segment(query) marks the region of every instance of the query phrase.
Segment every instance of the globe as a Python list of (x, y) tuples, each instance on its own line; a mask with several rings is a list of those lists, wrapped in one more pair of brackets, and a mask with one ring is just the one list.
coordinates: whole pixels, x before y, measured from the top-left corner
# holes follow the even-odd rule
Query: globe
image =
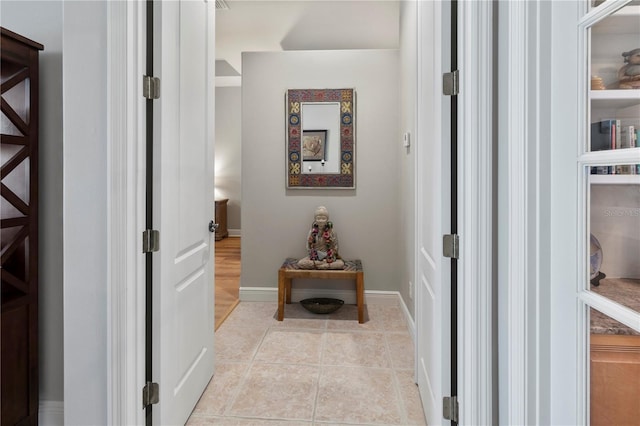
[(599, 276), (600, 270), (602, 264), (603, 256), (603, 252), (600, 244), (596, 237), (592, 233), (590, 236), (590, 270), (591, 274), (590, 277), (592, 281)]

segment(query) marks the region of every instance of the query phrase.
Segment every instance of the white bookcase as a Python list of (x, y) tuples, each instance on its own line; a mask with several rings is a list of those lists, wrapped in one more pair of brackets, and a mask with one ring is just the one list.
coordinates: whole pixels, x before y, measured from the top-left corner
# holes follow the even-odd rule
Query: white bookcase
[[(609, 319), (621, 316), (630, 298), (640, 297), (640, 194), (640, 174), (589, 174), (590, 168), (596, 165), (615, 170), (616, 166), (640, 164), (640, 147), (621, 148), (615, 145), (615, 137), (611, 136), (612, 148), (590, 152), (592, 123), (607, 122), (604, 132), (593, 134), (600, 139), (594, 145), (601, 149), (607, 145), (610, 120), (620, 120), (620, 127), (614, 126), (616, 134), (628, 133), (631, 124), (640, 130), (640, 89), (619, 88), (618, 70), (625, 65), (622, 54), (640, 48), (640, 4), (636, 1), (594, 1), (593, 6), (583, 18), (581, 27), (585, 42), (582, 62), (585, 80), (585, 120), (582, 124), (586, 136), (583, 154), (578, 159), (588, 176), (581, 195), (586, 211), (586, 226), (581, 226), (586, 248), (590, 232), (598, 239), (602, 248), (603, 259), (600, 271), (609, 278), (601, 281), (598, 293), (614, 303), (589, 302), (593, 287), (587, 283), (582, 295), (585, 307), (597, 309), (599, 314), (591, 309), (589, 370), (590, 386), (587, 395), (591, 395), (588, 424), (635, 424), (640, 415), (637, 390), (640, 373), (631, 367), (640, 353), (640, 336), (627, 335), (630, 329), (623, 327), (613, 335), (599, 330), (612, 330), (606, 325), (593, 323), (601, 320), (610, 325)], [(637, 282), (638, 293), (629, 294), (617, 289), (616, 281), (620, 281), (633, 288)], [(623, 389), (619, 397), (612, 396), (610, 389)], [(601, 78), (603, 87), (592, 81), (594, 76)], [(637, 172), (636, 166), (623, 170)]]
[[(625, 65), (622, 53), (640, 49), (640, 6), (638, 2), (608, 1), (603, 2), (597, 1), (584, 20), (591, 24), (584, 27), (586, 38), (586, 72), (588, 76), (587, 99), (587, 111), (586, 135), (591, 138), (591, 124), (607, 120), (621, 120), (622, 127), (633, 125), (640, 130), (640, 89), (619, 89), (618, 70)], [(605, 255), (603, 270), (608, 276), (639, 279), (638, 264), (626, 266), (627, 262), (618, 260), (630, 258), (626, 254), (640, 256), (640, 234), (636, 229), (640, 228), (640, 174), (599, 174), (589, 176), (587, 188), (590, 192), (589, 201), (589, 230), (601, 241)], [(640, 146), (631, 148), (615, 149), (615, 158), (609, 150), (591, 152), (587, 154), (591, 160), (601, 159), (600, 164), (609, 164), (613, 170), (617, 165), (640, 165)], [(596, 89), (589, 83), (594, 76), (601, 77), (604, 88)], [(637, 167), (629, 167), (633, 173), (637, 172)], [(591, 145), (587, 144), (586, 152), (590, 150)]]

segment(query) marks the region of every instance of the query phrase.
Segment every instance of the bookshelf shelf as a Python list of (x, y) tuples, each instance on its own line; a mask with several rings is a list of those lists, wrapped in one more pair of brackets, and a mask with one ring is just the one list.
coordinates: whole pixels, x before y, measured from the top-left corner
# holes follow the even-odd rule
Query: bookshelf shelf
[(637, 102), (640, 101), (640, 90), (633, 90), (629, 89), (625, 90), (617, 89), (613, 89), (609, 90), (591, 90), (591, 100), (633, 100)]
[(625, 90), (617, 89), (612, 89), (608, 90), (591, 90), (591, 98), (594, 100), (613, 100), (617, 99), (621, 100), (626, 99), (640, 101), (640, 90), (633, 90), (629, 89)]
[(635, 184), (640, 185), (640, 175), (591, 175), (589, 180), (590, 184), (603, 184), (616, 185)]
[(594, 108), (604, 108), (609, 109), (613, 108), (618, 109), (630, 107), (636, 105), (640, 105), (640, 90), (591, 90), (590, 93), (591, 100)]

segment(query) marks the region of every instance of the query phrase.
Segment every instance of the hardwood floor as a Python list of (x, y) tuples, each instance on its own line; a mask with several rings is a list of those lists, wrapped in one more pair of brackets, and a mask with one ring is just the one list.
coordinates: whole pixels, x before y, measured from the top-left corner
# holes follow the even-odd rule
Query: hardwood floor
[(228, 237), (215, 242), (215, 330), (217, 330), (239, 302), (239, 293), (241, 256), (240, 252), (241, 244), (241, 238), (237, 237)]

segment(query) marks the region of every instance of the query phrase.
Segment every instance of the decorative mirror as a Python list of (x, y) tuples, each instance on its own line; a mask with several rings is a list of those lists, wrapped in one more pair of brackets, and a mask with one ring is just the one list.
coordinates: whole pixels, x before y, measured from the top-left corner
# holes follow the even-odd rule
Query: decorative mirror
[(320, 188), (332, 188), (355, 189), (355, 89), (296, 89), (287, 91), (286, 103), (287, 115), (287, 188), (295, 189)]

